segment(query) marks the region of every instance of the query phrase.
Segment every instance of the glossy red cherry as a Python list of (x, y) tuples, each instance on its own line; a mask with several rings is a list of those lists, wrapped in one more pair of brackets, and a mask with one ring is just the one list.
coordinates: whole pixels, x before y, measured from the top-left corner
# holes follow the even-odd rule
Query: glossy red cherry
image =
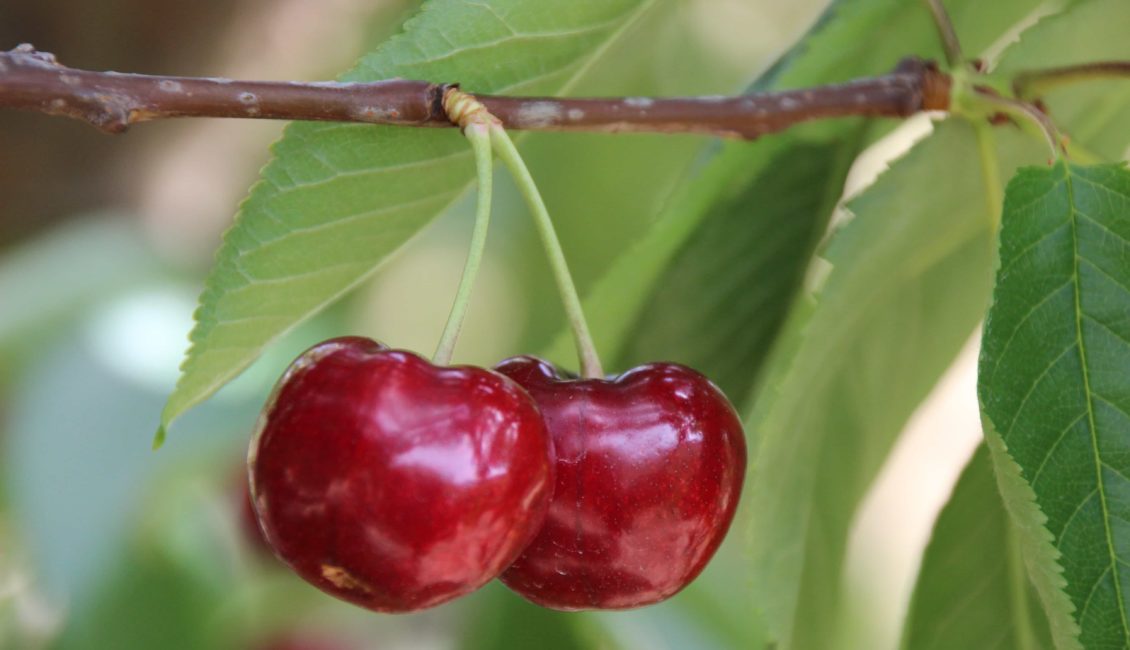
[(565, 378), (549, 363), (530, 357), (516, 357), (495, 367), (528, 390), (542, 410), (556, 453), (557, 486), (541, 532), (501, 578), (507, 586), (538, 605), (564, 610), (633, 608), (665, 600), (687, 585), (701, 572), (725, 536), (737, 506), (746, 467), (746, 446), (738, 416), (723, 394), (702, 375), (681, 365), (662, 363), (643, 365), (611, 380)]
[(495, 577), (514, 560), (541, 525), (552, 489), (552, 450), (540, 414), (530, 397), (516, 384), (498, 373), (474, 367), (436, 367), (413, 353), (391, 350), (365, 338), (347, 337), (323, 342), (304, 353), (287, 369), (263, 411), (248, 456), (253, 501), (263, 532), (279, 558), (306, 580), (329, 594), (373, 610), (398, 613), (434, 606), (474, 590)]

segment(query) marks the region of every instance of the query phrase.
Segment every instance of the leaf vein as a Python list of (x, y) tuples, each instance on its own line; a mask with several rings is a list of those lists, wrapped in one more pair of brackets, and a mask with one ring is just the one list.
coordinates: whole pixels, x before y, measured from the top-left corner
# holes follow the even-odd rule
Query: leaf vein
[(1057, 436), (1055, 441), (1044, 456), (1039, 466), (1033, 476), (1031, 482), (1033, 486), (1037, 483), (1046, 465), (1051, 458), (1058, 447), (1066, 437), (1066, 436), (1076, 424), (1086, 417), (1086, 412), (1084, 412), (1070, 422)]
[(1083, 336), (1083, 312), (1081, 302), (1082, 286), (1079, 265), (1082, 258), (1078, 233), (1078, 219), (1079, 213), (1076, 208), (1075, 189), (1072, 182), (1072, 174), (1065, 164), (1065, 184), (1068, 196), (1069, 216), (1072, 226), (1072, 243), (1074, 256), (1075, 302), (1075, 315), (1076, 337), (1079, 348), (1081, 371), (1084, 387), (1094, 460), (1098, 494), (1102, 513), (1102, 520), (1109, 559), (1109, 567), (1113, 572), (1113, 581), (1124, 641), (1130, 646), (1130, 627), (1127, 623), (1124, 598), (1122, 593), (1117, 567), (1117, 555), (1113, 541), (1110, 520), (1110, 510), (1106, 500), (1106, 494), (1094, 407), (1088, 356)]
[(1024, 408), (1036, 389), (1055, 365), (1069, 352), (1076, 348), (1079, 343), (1072, 341), (1071, 343), (1046, 364), (1043, 370), (1034, 378), (1028, 390), (1016, 408), (1015, 413), (1012, 420), (1002, 436), (1003, 439), (1008, 440), (1017, 421)]

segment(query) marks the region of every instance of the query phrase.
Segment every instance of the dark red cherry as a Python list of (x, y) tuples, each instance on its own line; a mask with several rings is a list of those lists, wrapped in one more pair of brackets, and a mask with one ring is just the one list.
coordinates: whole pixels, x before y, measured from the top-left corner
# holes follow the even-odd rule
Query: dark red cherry
[(254, 505), (264, 534), (278, 557), (299, 575), (327, 593), (369, 609), (387, 612), (406, 612), (436, 605), (477, 589), (510, 565), (542, 524), (552, 490), (552, 449), (535, 403), (516, 383), (493, 371), (470, 367), (437, 367), (413, 353), (391, 350), (365, 338), (345, 337), (320, 343), (298, 357), (283, 375), (261, 415), (248, 459)]
[(501, 578), (507, 586), (538, 605), (564, 610), (631, 608), (656, 603), (677, 593), (700, 573), (723, 540), (735, 512), (746, 468), (746, 446), (738, 416), (723, 394), (704, 376), (684, 366), (666, 363), (643, 365), (611, 380), (565, 378), (550, 364), (528, 356), (505, 360), (495, 368), (526, 388), (541, 408), (555, 448), (557, 477), (554, 496), (540, 533)]

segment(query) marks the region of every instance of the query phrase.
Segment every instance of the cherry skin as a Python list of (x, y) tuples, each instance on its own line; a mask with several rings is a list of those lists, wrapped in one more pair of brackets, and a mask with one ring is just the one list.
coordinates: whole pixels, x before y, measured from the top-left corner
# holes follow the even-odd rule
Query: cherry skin
[(479, 588), (509, 566), (541, 526), (553, 490), (552, 448), (535, 403), (516, 383), (490, 370), (463, 366), (440, 368), (411, 352), (391, 350), (363, 337), (344, 337), (320, 343), (298, 357), (283, 375), (262, 413), (249, 450), (248, 462), (253, 503), (264, 534), (278, 557), (304, 579), (333, 596), (380, 612), (407, 612), (437, 605)]
[(510, 588), (536, 604), (559, 610), (622, 609), (652, 604), (668, 598), (690, 583), (703, 569), (724, 538), (735, 513), (745, 473), (746, 449), (741, 423), (723, 393), (698, 372), (677, 364), (659, 363), (640, 366), (611, 380), (565, 378), (549, 363), (532, 357), (515, 357), (495, 367), (527, 389), (541, 409), (555, 448), (557, 473), (554, 497), (540, 533), (500, 579)]

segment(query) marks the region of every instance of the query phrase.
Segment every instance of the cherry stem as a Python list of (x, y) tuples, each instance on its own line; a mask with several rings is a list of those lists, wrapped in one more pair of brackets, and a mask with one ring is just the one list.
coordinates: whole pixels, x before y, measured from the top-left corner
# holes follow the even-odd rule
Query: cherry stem
[(438, 365), (446, 365), (450, 363), (457, 340), (464, 323), (474, 284), (484, 254), (491, 211), (493, 166), (489, 125), (483, 123), (474, 123), (466, 126), (463, 133), (470, 143), (474, 153), (478, 180), (478, 194), (475, 220), (468, 254), (452, 307), (433, 358), (433, 362)]
[(581, 304), (561, 246), (544, 202), (529, 171), (515, 146), (503, 127), (499, 124), (493, 124), (490, 130), (491, 140), (496, 152), (513, 176), (532, 213), (566, 312), (576, 345), (581, 367), (581, 375), (586, 378), (604, 378), (604, 373), (595, 346), (586, 322)]

